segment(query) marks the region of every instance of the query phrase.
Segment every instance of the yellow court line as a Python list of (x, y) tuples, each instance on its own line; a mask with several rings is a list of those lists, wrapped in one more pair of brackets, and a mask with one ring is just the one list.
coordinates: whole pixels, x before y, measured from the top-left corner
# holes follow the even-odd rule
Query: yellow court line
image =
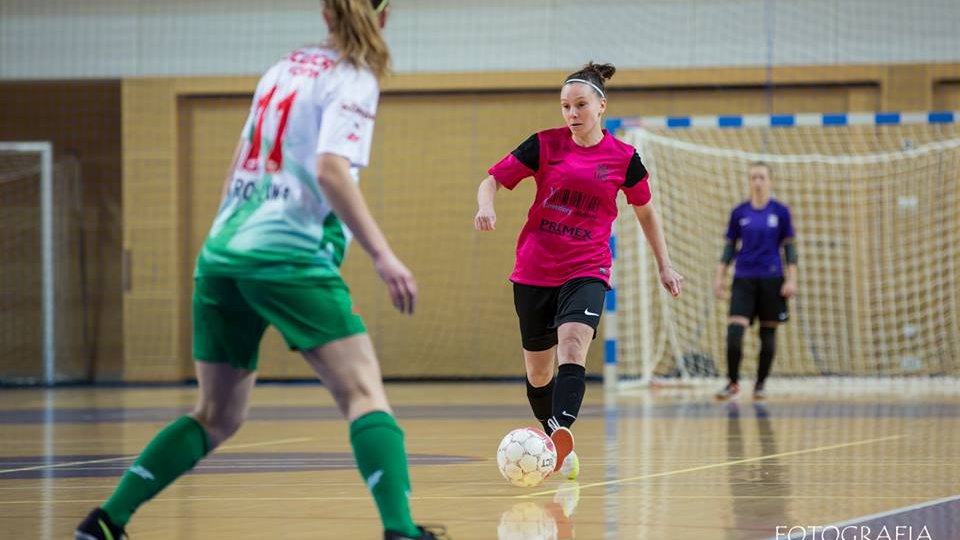
[(315, 437), (303, 437), (299, 438), (293, 438), (270, 441), (265, 441), (254, 443), (250, 443), (224, 446), (218, 449), (218, 451), (258, 447), (285, 444), (290, 444), (300, 442), (305, 442), (315, 440)]
[[(79, 465), (96, 464), (127, 460), (136, 458), (139, 455), (133, 455), (129, 456), (121, 456), (94, 460), (78, 461), (46, 465), (42, 465), (10, 469), (0, 470), (0, 475), (29, 471), (69, 467)], [(284, 439), (273, 441), (268, 441), (235, 445), (230, 445), (222, 447), (218, 450), (227, 450), (294, 443), (315, 440), (311, 437)]]
[[(792, 451), (756, 457), (699, 466), (676, 470), (631, 477), (608, 481), (581, 485), (580, 490), (591, 488), (675, 475), (731, 466), (778, 458), (812, 453), (888, 441), (902, 439), (905, 435), (890, 436), (801, 450)], [(552, 495), (564, 490), (558, 489), (537, 492), (529, 494), (513, 496), (517, 499), (523, 499), (532, 498), (544, 495)]]
[[(369, 494), (360, 496), (313, 496), (291, 497), (227, 497), (215, 496), (203, 497), (199, 496), (187, 497), (159, 497), (151, 500), (155, 502), (193, 502), (206, 501), (229, 502), (316, 502), (339, 501), (369, 501)], [(792, 500), (850, 500), (903, 501), (915, 500), (923, 502), (931, 500), (931, 497), (918, 495), (912, 496), (820, 496), (749, 496), (745, 497), (715, 496), (682, 496), (670, 495), (662, 498), (681, 500), (704, 499), (729, 500), (734, 499), (767, 500), (775, 499)], [(462, 495), (451, 495), (447, 496), (414, 496), (411, 500), (423, 501), (504, 500), (514, 500), (517, 496), (496, 495), (466, 496)], [(104, 499), (54, 499), (52, 500), (18, 500), (0, 501), (0, 506), (8, 505), (41, 504), (100, 504)], [(603, 500), (606, 495), (582, 495), (579, 500)], [(645, 498), (640, 496), (632, 497), (620, 497), (625, 500)]]
[[(255, 502), (275, 502), (279, 501), (294, 502), (354, 501), (370, 501), (370, 495), (360, 495), (356, 496), (314, 496), (292, 497), (226, 497), (216, 496), (202, 497), (198, 496), (188, 497), (158, 497), (150, 500), (154, 502), (188, 502), (192, 501)], [(50, 503), (55, 504), (102, 503), (103, 499), (56, 499), (52, 500), (20, 500), (0, 501), (0, 505), (35, 504), (45, 504)], [(410, 497), (415, 500), (463, 500), (467, 498), (477, 500), (513, 500), (512, 496), (501, 496), (497, 495), (485, 496), (466, 497), (459, 495), (453, 496), (434, 496)]]

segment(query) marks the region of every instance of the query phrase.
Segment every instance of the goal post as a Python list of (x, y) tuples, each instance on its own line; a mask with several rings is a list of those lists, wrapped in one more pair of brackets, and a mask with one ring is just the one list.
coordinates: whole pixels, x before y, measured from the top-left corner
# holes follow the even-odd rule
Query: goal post
[[(711, 289), (730, 209), (747, 198), (746, 170), (752, 161), (765, 161), (773, 168), (773, 196), (791, 207), (800, 255), (799, 294), (790, 303), (791, 319), (779, 333), (773, 383), (797, 386), (798, 381), (864, 381), (875, 388), (904, 377), (920, 387), (955, 385), (960, 373), (960, 136), (955, 112), (924, 112), (633, 118), (608, 120), (606, 127), (637, 148), (651, 175), (651, 186), (674, 263), (685, 277), (684, 294), (674, 300), (659, 286), (657, 272), (639, 226), (623, 200), (613, 239), (615, 258), (605, 331), (605, 384), (612, 389), (664, 384), (718, 384), (725, 371), (725, 334), (728, 298), (716, 300)], [(755, 371), (757, 346), (751, 329), (744, 342), (743, 371), (745, 378)]]
[[(0, 153), (28, 155), (33, 156), (39, 167), (40, 193), (39, 201), (40, 217), (41, 288), (42, 352), (42, 382), (46, 385), (51, 385), (55, 382), (56, 368), (56, 347), (54, 298), (55, 292), (54, 255), (53, 168), (53, 144), (48, 141), (0, 141)], [(0, 173), (17, 174), (14, 170), (2, 170)], [(0, 182), (13, 180), (0, 176)], [(13, 311), (9, 310), (9, 316), (16, 316)]]

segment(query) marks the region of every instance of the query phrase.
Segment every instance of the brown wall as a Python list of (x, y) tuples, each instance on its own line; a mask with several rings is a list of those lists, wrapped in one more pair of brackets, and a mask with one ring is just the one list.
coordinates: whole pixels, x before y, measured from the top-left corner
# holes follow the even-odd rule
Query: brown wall
[(953, 111), (960, 110), (960, 79), (955, 80), (945, 80), (938, 82), (934, 90), (934, 108), (937, 110), (949, 110)]
[[(564, 73), (397, 76), (386, 85), (378, 118), (371, 167), (362, 174), (361, 186), (375, 215), (402, 259), (409, 263), (421, 283), (422, 302), (415, 318), (402, 318), (391, 310), (384, 291), (357, 245), (350, 251), (344, 270), (358, 309), (369, 325), (387, 376), (515, 376), (521, 373), (519, 341), (507, 277), (512, 264), (514, 242), (533, 192), (529, 184), (498, 196), (498, 231), (481, 237), (472, 230), (476, 186), (489, 166), (535, 130), (561, 123), (556, 104), (556, 83)], [(192, 263), (213, 214), (229, 157), (247, 109), (255, 78), (194, 78), (190, 79), (132, 79), (123, 82), (124, 243), (131, 260), (130, 288), (124, 299), (125, 380), (174, 380), (191, 377), (189, 303)], [(610, 116), (927, 109), (942, 99), (941, 80), (960, 70), (955, 66), (865, 66), (774, 69), (772, 94), (766, 91), (766, 73), (760, 69), (619, 72), (611, 85)], [(262, 375), (268, 377), (308, 377), (304, 364), (284, 350), (277, 335), (270, 335), (261, 350)], [(593, 373), (601, 368), (601, 347), (594, 345), (588, 364)]]
[[(96, 379), (120, 379), (123, 362), (123, 342), (121, 300), (121, 155), (121, 81), (57, 81), (53, 82), (0, 82), (0, 140), (39, 140), (52, 142), (58, 163), (70, 163), (72, 155), (79, 164), (82, 187), (83, 212), (76, 222), (83, 229), (86, 281), (87, 326), (90, 337), (87, 350), (58, 350), (62, 374), (70, 378), (85, 375), (88, 357), (94, 361)], [(17, 364), (25, 363), (34, 369), (41, 364), (38, 329), (21, 350), (25, 353), (14, 358), (5, 355), (0, 361), (0, 373), (18, 369)], [(78, 248), (61, 254), (58, 267), (66, 274), (80, 274)], [(59, 316), (63, 321), (82, 321), (83, 307), (78, 293), (76, 301), (72, 301)], [(36, 261), (29, 258), (40, 254), (38, 246), (10, 264), (37, 269)], [(11, 318), (34, 317), (40, 310), (31, 299), (30, 304)], [(62, 185), (56, 184), (59, 190), (55, 195), (59, 200), (67, 196)]]

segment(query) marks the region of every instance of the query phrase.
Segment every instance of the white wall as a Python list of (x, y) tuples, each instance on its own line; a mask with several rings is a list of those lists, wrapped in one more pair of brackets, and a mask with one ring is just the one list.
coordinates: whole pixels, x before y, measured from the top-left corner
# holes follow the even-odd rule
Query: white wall
[[(590, 59), (609, 61), (626, 68), (736, 66), (766, 65), (769, 57), (774, 65), (921, 62), (960, 62), (960, 0), (393, 0), (393, 17), (387, 31), (399, 72), (538, 70), (569, 70)], [(0, 78), (57, 78), (168, 75), (206, 75), (257, 74), (284, 53), (301, 44), (321, 41), (325, 32), (319, 12), (319, 0), (13, 0), (0, 0)]]

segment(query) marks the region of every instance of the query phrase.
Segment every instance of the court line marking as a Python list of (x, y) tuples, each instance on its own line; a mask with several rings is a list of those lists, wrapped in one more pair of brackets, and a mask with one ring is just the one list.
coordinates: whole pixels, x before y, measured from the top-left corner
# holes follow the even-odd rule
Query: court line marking
[[(223, 497), (217, 496), (195, 497), (158, 497), (150, 500), (156, 502), (224, 501), (257, 502), (276, 502), (280, 501), (295, 502), (354, 501), (369, 501), (369, 494), (360, 496), (339, 496), (333, 497), (313, 496), (291, 497)], [(759, 496), (741, 497), (719, 496), (681, 496), (674, 495), (662, 497), (666, 499), (686, 500), (691, 499), (705, 499), (728, 500), (732, 498), (765, 500), (776, 499), (792, 500), (797, 499), (824, 500), (888, 500), (923, 499), (923, 496), (855, 496), (851, 497), (845, 496), (820, 497), (816, 496), (781, 496), (777, 497)], [(439, 496), (413, 496), (410, 500), (514, 500), (517, 496), (507, 495), (483, 495), (475, 496), (453, 495)], [(0, 501), (0, 506), (24, 504), (56, 504), (101, 503), (104, 499), (55, 499), (51, 500), (18, 500)], [(603, 500), (607, 495), (582, 495), (579, 500)], [(647, 500), (649, 496), (621, 497), (626, 500), (641, 499)], [(928, 503), (919, 503), (913, 506), (923, 507)], [(218, 488), (222, 486), (207, 486), (205, 487)]]
[[(137, 458), (140, 454), (128, 456), (122, 456), (92, 460), (78, 461), (52, 464), (0, 470), (0, 475), (22, 472), (58, 468), (92, 464), (106, 463), (133, 459)], [(268, 446), (310, 441), (315, 440), (315, 437), (302, 437), (270, 441), (222, 446), (219, 451)]]
[[(786, 452), (711, 464), (669, 471), (581, 485), (580, 490), (591, 488), (625, 483), (707, 470), (726, 467), (772, 459), (813, 453), (901, 439), (906, 435), (894, 435), (885, 437), (857, 441), (807, 449)], [(514, 496), (517, 499), (527, 499), (547, 495), (554, 495), (563, 489), (555, 489), (527, 494)]]
[[(821, 527), (835, 527), (841, 529), (858, 524), (916, 510), (960, 500), (960, 496), (951, 496), (935, 500), (930, 500), (912, 505), (870, 515), (855, 518), (840, 522), (836, 522)], [(793, 534), (785, 540), (791, 540), (797, 536)]]

